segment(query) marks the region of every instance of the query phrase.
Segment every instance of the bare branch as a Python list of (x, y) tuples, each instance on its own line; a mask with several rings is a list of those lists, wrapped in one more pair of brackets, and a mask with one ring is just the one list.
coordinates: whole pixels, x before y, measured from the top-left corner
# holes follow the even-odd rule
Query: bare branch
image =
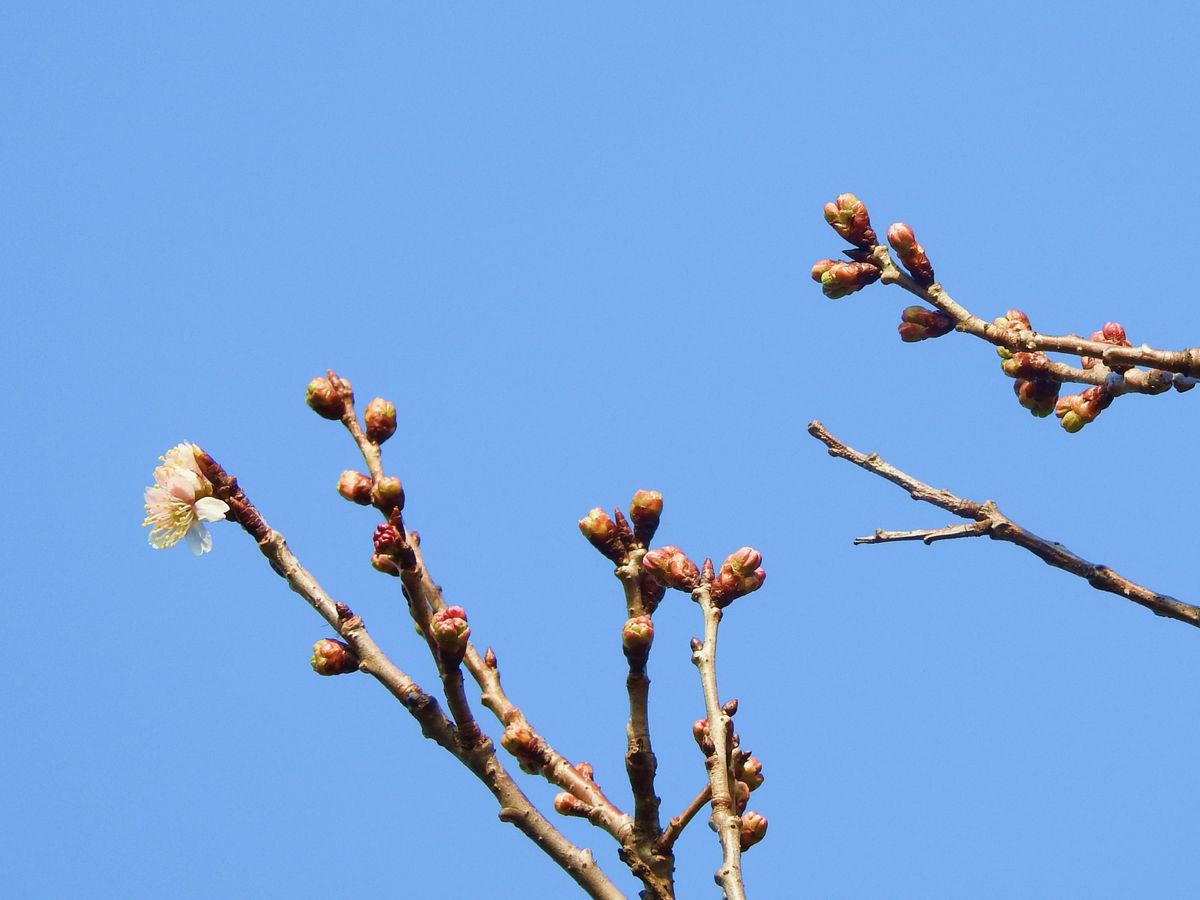
[(701, 809), (710, 802), (712, 795), (712, 786), (708, 783), (678, 816), (672, 818), (663, 832), (658, 844), (660, 851), (665, 852), (669, 851), (677, 840), (684, 829)]
[[(930, 503), (961, 517), (976, 520), (975, 533), (1020, 546), (1049, 564), (1084, 579), (1094, 588), (1121, 596), (1147, 608), (1158, 615), (1200, 627), (1200, 607), (1163, 595), (1121, 576), (1109, 567), (1087, 561), (1068, 550), (1061, 544), (1046, 540), (1030, 532), (1001, 513), (993, 501), (978, 503), (932, 487), (891, 466), (874, 453), (864, 454), (842, 443), (818, 421), (812, 421), (808, 429), (810, 434), (825, 444), (830, 455), (845, 459), (903, 488), (915, 499)], [(885, 535), (905, 535), (910, 537), (891, 537), (892, 540), (914, 539), (947, 530), (939, 529), (934, 532), (881, 532)], [(869, 539), (858, 539), (854, 543), (879, 543)], [(971, 536), (964, 533), (952, 536)]]

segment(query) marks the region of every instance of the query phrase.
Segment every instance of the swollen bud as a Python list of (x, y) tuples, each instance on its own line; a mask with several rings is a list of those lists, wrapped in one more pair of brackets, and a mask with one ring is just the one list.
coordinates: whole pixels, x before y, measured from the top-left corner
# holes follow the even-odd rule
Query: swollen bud
[(386, 516), (390, 517), (393, 511), (402, 511), (405, 503), (405, 495), (401, 480), (393, 476), (384, 476), (376, 481), (373, 487), (371, 495), (371, 503)]
[(694, 738), (701, 751), (707, 756), (712, 756), (715, 752), (715, 746), (711, 738), (709, 731), (709, 723), (707, 719), (703, 718), (695, 721), (692, 728)]
[(917, 240), (911, 227), (904, 223), (896, 223), (889, 227), (887, 234), (889, 242), (912, 277), (919, 284), (927, 288), (935, 282), (934, 273), (923, 246)]
[(1093, 386), (1078, 394), (1062, 398), (1058, 401), (1055, 411), (1063, 428), (1070, 433), (1076, 433), (1093, 421), (1106, 408), (1111, 404), (1114, 398), (1112, 392), (1103, 386)]
[(369, 505), (371, 502), (372, 482), (369, 476), (352, 470), (346, 470), (340, 476), (337, 487), (339, 494), (349, 501), (362, 505)]
[(326, 419), (335, 420), (341, 419), (345, 411), (345, 404), (342, 394), (330, 378), (322, 377), (313, 378), (309, 383), (306, 390), (306, 403), (319, 415)]
[(434, 613), (430, 625), (431, 635), (444, 663), (455, 665), (461, 662), (465, 654), (470, 635), (470, 631), (465, 611), (461, 606), (449, 606), (441, 609)]
[(822, 273), (819, 280), (824, 294), (831, 299), (839, 299), (849, 295), (878, 280), (881, 274), (880, 268), (865, 262), (837, 262)]
[(541, 769), (545, 762), (545, 745), (536, 733), (523, 721), (517, 720), (509, 723), (501, 737), (501, 744), (504, 749), (515, 757), (524, 771), (535, 773)]
[(364, 419), (367, 437), (376, 444), (381, 444), (387, 440), (395, 433), (397, 425), (395, 406), (390, 402), (377, 397), (370, 402), (364, 412)]
[(606, 557), (617, 564), (621, 563), (625, 555), (625, 548), (621, 530), (602, 508), (597, 507), (592, 509), (579, 523), (580, 531), (590, 543)]
[(634, 528), (634, 539), (643, 546), (648, 546), (658, 528), (663, 508), (663, 500), (661, 492), (648, 490), (639, 490), (633, 496), (630, 506), (630, 515)]
[(331, 639), (322, 639), (313, 644), (313, 654), (310, 660), (310, 664), (316, 673), (323, 676), (329, 676), (350, 673), (358, 670), (359, 660), (347, 644)]
[(651, 550), (645, 555), (642, 562), (643, 570), (663, 586), (687, 592), (691, 592), (699, 582), (699, 571), (695, 564), (678, 548), (671, 545)]
[(1027, 379), (1044, 377), (1048, 373), (1050, 360), (1044, 353), (1019, 351), (1012, 354), (1002, 362), (1002, 370), (1011, 377)]
[(837, 233), (849, 242), (863, 249), (869, 250), (878, 243), (876, 235), (871, 226), (868, 212), (864, 203), (851, 193), (842, 193), (833, 201), (824, 205), (824, 217)]
[(587, 818), (591, 810), (590, 806), (567, 792), (560, 792), (555, 797), (553, 803), (555, 809), (560, 815)]
[(765, 779), (762, 772), (762, 763), (756, 756), (740, 757), (735, 766), (735, 773), (738, 780), (746, 784), (750, 791), (754, 791), (763, 784)]
[(740, 838), (741, 850), (744, 852), (764, 838), (767, 832), (768, 824), (766, 817), (752, 811), (747, 811), (741, 817), (741, 833)]
[(905, 342), (915, 342), (943, 336), (954, 330), (955, 322), (953, 318), (943, 313), (920, 306), (908, 306), (902, 313), (902, 323), (897, 327), (901, 340)]
[(623, 651), (633, 668), (640, 668), (644, 666), (654, 639), (654, 627), (651, 617), (646, 615), (629, 618), (623, 626), (621, 634)]
[(715, 576), (712, 583), (711, 597), (715, 605), (720, 608), (728, 605), (735, 599), (758, 589), (765, 581), (765, 572), (761, 567), (761, 554), (752, 548), (743, 547), (728, 556)]
[[(1127, 338), (1125, 330), (1120, 323), (1108, 322), (1100, 331), (1094, 332), (1091, 336), (1092, 341), (1110, 344), (1115, 346), (1132, 347)], [(1086, 356), (1081, 358), (1083, 368), (1090, 369), (1102, 360)], [(1113, 365), (1111, 370), (1122, 373), (1127, 371), (1133, 366), (1125, 365)]]
[(377, 553), (372, 556), (370, 561), (372, 566), (378, 571), (382, 573), (397, 577), (400, 577), (400, 569), (398, 564), (392, 556)]
[(1059, 396), (1061, 386), (1059, 382), (1046, 379), (1017, 379), (1014, 383), (1014, 390), (1021, 406), (1027, 409), (1036, 417), (1043, 418), (1054, 412)]

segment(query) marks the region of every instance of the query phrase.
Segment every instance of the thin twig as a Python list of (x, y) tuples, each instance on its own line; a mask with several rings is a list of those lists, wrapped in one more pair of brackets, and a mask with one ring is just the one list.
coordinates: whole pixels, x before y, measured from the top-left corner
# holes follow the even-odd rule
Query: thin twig
[(700, 647), (693, 652), (692, 659), (700, 674), (706, 706), (709, 735), (715, 750), (706, 762), (711, 790), (711, 808), (710, 824), (719, 837), (723, 852), (722, 864), (714, 876), (724, 891), (725, 900), (746, 900), (741, 872), (741, 820), (735, 807), (731, 766), (732, 719), (720, 704), (716, 674), (716, 657), (718, 630), (723, 611), (713, 602), (711, 594), (712, 562), (706, 561), (700, 585), (692, 593), (693, 599), (700, 605), (704, 618), (704, 638)]
[[(1046, 540), (1030, 532), (1001, 513), (994, 502), (979, 503), (961, 498), (947, 491), (934, 488), (891, 466), (874, 453), (864, 454), (840, 442), (817, 420), (808, 426), (809, 433), (827, 446), (830, 455), (845, 459), (905, 489), (914, 499), (930, 503), (961, 517), (987, 524), (987, 528), (980, 528), (978, 533), (1022, 547), (1049, 564), (1084, 579), (1094, 588), (1120, 596), (1149, 609), (1157, 615), (1200, 627), (1200, 607), (1158, 593), (1128, 579), (1106, 566), (1090, 562), (1069, 551), (1061, 544)], [(879, 541), (858, 539), (856, 543), (875, 543)]]
[(991, 529), (991, 521), (985, 521), (959, 525), (951, 525), (936, 529), (927, 529), (903, 531), (887, 531), (878, 529), (870, 536), (854, 538), (854, 545), (915, 540), (919, 540), (928, 545), (940, 540), (979, 536)]
[(712, 786), (708, 783), (678, 816), (672, 818), (663, 832), (658, 843), (659, 852), (668, 852), (678, 839), (684, 829), (702, 808), (710, 802), (712, 795)]

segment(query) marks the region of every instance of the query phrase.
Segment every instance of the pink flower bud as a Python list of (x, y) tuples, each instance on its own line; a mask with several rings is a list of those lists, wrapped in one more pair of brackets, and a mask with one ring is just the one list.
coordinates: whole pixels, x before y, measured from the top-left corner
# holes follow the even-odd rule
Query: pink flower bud
[(1033, 331), (1027, 315), (1022, 310), (1012, 309), (1006, 312), (1005, 316), (995, 319), (993, 324), (1008, 331)]
[(1040, 378), (1046, 375), (1050, 361), (1046, 355), (1040, 352), (1026, 352), (1020, 351), (1014, 353), (1002, 362), (1002, 370), (1011, 377), (1027, 379)]
[(1070, 433), (1076, 433), (1094, 420), (1111, 403), (1113, 398), (1111, 391), (1102, 386), (1093, 386), (1078, 394), (1067, 396), (1059, 400), (1054, 413), (1060, 418), (1062, 427)]
[(832, 202), (824, 205), (824, 215), (826, 220), (838, 234), (852, 244), (863, 249), (870, 249), (878, 243), (876, 234), (872, 229), (867, 209), (864, 203), (851, 193), (842, 193)]
[(663, 500), (661, 492), (648, 490), (639, 490), (633, 496), (630, 506), (630, 517), (634, 526), (634, 539), (643, 546), (648, 546), (658, 528), (663, 508)]
[(707, 756), (712, 756), (715, 752), (715, 746), (710, 736), (708, 720), (703, 718), (695, 721), (692, 728), (694, 738), (701, 751)]
[(743, 547), (727, 557), (713, 580), (711, 594), (713, 602), (719, 607), (725, 607), (735, 599), (758, 589), (765, 580), (765, 572), (760, 566), (762, 557), (754, 548)]
[(695, 564), (678, 547), (666, 546), (649, 551), (642, 560), (643, 570), (664, 587), (690, 592), (699, 584), (699, 572)]
[(560, 815), (587, 818), (591, 810), (590, 806), (567, 792), (560, 792), (554, 797), (553, 806)]
[(646, 615), (629, 618), (623, 626), (621, 635), (623, 651), (629, 662), (631, 670), (641, 670), (645, 665), (654, 637), (654, 627), (651, 617)]
[(943, 313), (920, 306), (909, 306), (902, 313), (902, 322), (898, 327), (900, 338), (906, 342), (915, 342), (943, 336), (954, 330), (955, 322), (953, 318)]
[(504, 749), (515, 757), (524, 771), (535, 773), (544, 766), (546, 754), (545, 744), (535, 732), (521, 719), (509, 723), (501, 737), (501, 744)]
[(911, 227), (904, 223), (895, 223), (888, 229), (887, 238), (915, 282), (926, 287), (934, 283), (934, 273), (923, 246), (918, 243)]
[[(1092, 333), (1091, 337), (1092, 341), (1127, 347), (1133, 346), (1127, 339), (1125, 330), (1120, 323), (1110, 322), (1105, 324), (1102, 330)], [(1090, 369), (1102, 361), (1095, 358), (1085, 356), (1081, 358), (1083, 368)], [(1121, 373), (1133, 368), (1128, 365), (1113, 365), (1112, 370)]]
[(390, 518), (393, 511), (402, 511), (405, 503), (405, 495), (401, 480), (393, 476), (384, 476), (376, 481), (373, 487), (371, 500), (374, 506)]
[(740, 838), (741, 850), (744, 852), (764, 838), (767, 832), (768, 824), (767, 819), (756, 812), (748, 811), (741, 816), (741, 834)]
[(823, 259), (818, 261), (812, 266), (811, 273), (812, 280), (820, 283), (824, 274), (831, 268), (836, 265), (840, 264), (841, 260), (827, 259)]
[(378, 553), (371, 556), (371, 565), (378, 571), (385, 574), (398, 577), (400, 574), (400, 568), (395, 559), (388, 555)]
[(310, 660), (310, 664), (316, 673), (323, 676), (329, 676), (350, 673), (358, 670), (359, 660), (347, 644), (331, 639), (322, 639), (313, 644), (313, 654)]
[(316, 377), (309, 382), (306, 392), (306, 403), (319, 415), (326, 419), (335, 420), (341, 419), (345, 411), (345, 403), (343, 397), (336, 384), (330, 378), (322, 377)]
[(371, 501), (372, 481), (367, 475), (351, 470), (346, 470), (340, 476), (337, 487), (339, 494), (349, 501), (362, 505), (368, 505)]
[(376, 527), (373, 537), (373, 542), (376, 553), (394, 557), (401, 552), (404, 542), (397, 528), (390, 524), (381, 524)]
[(622, 536), (621, 530), (602, 508), (597, 507), (591, 510), (588, 515), (579, 521), (579, 527), (581, 532), (589, 542), (607, 558), (618, 564), (623, 561), (626, 550)]
[(1034, 416), (1045, 417), (1054, 411), (1059, 395), (1061, 384), (1048, 379), (1037, 379), (1019, 379), (1014, 382), (1014, 390), (1021, 406), (1029, 410)]
[(387, 440), (395, 433), (397, 425), (397, 415), (395, 406), (390, 402), (377, 397), (368, 404), (364, 413), (364, 419), (367, 437), (376, 444), (381, 444)]
[(737, 778), (748, 786), (749, 790), (753, 791), (762, 785), (765, 779), (762, 770), (762, 762), (755, 757), (740, 757), (736, 767)]
[(465, 654), (470, 635), (470, 631), (464, 609), (459, 606), (448, 606), (435, 612), (430, 623), (431, 634), (444, 663), (455, 665), (461, 662)]
[(840, 262), (833, 265), (822, 274), (820, 279), (823, 293), (831, 299), (838, 299), (849, 295), (878, 280), (881, 273), (877, 266), (864, 262)]

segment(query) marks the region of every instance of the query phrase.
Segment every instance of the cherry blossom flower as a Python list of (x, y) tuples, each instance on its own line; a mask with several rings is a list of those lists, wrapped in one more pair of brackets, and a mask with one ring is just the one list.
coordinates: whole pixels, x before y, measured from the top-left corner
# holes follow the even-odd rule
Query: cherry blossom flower
[(211, 550), (212, 539), (204, 523), (223, 519), (229, 508), (225, 502), (212, 496), (213, 486), (199, 469), (195, 457), (198, 448), (189, 443), (180, 443), (167, 452), (154, 472), (155, 484), (145, 490), (146, 517), (142, 527), (151, 527), (148, 542), (157, 549), (165, 549), (184, 539), (194, 554), (198, 556)]

